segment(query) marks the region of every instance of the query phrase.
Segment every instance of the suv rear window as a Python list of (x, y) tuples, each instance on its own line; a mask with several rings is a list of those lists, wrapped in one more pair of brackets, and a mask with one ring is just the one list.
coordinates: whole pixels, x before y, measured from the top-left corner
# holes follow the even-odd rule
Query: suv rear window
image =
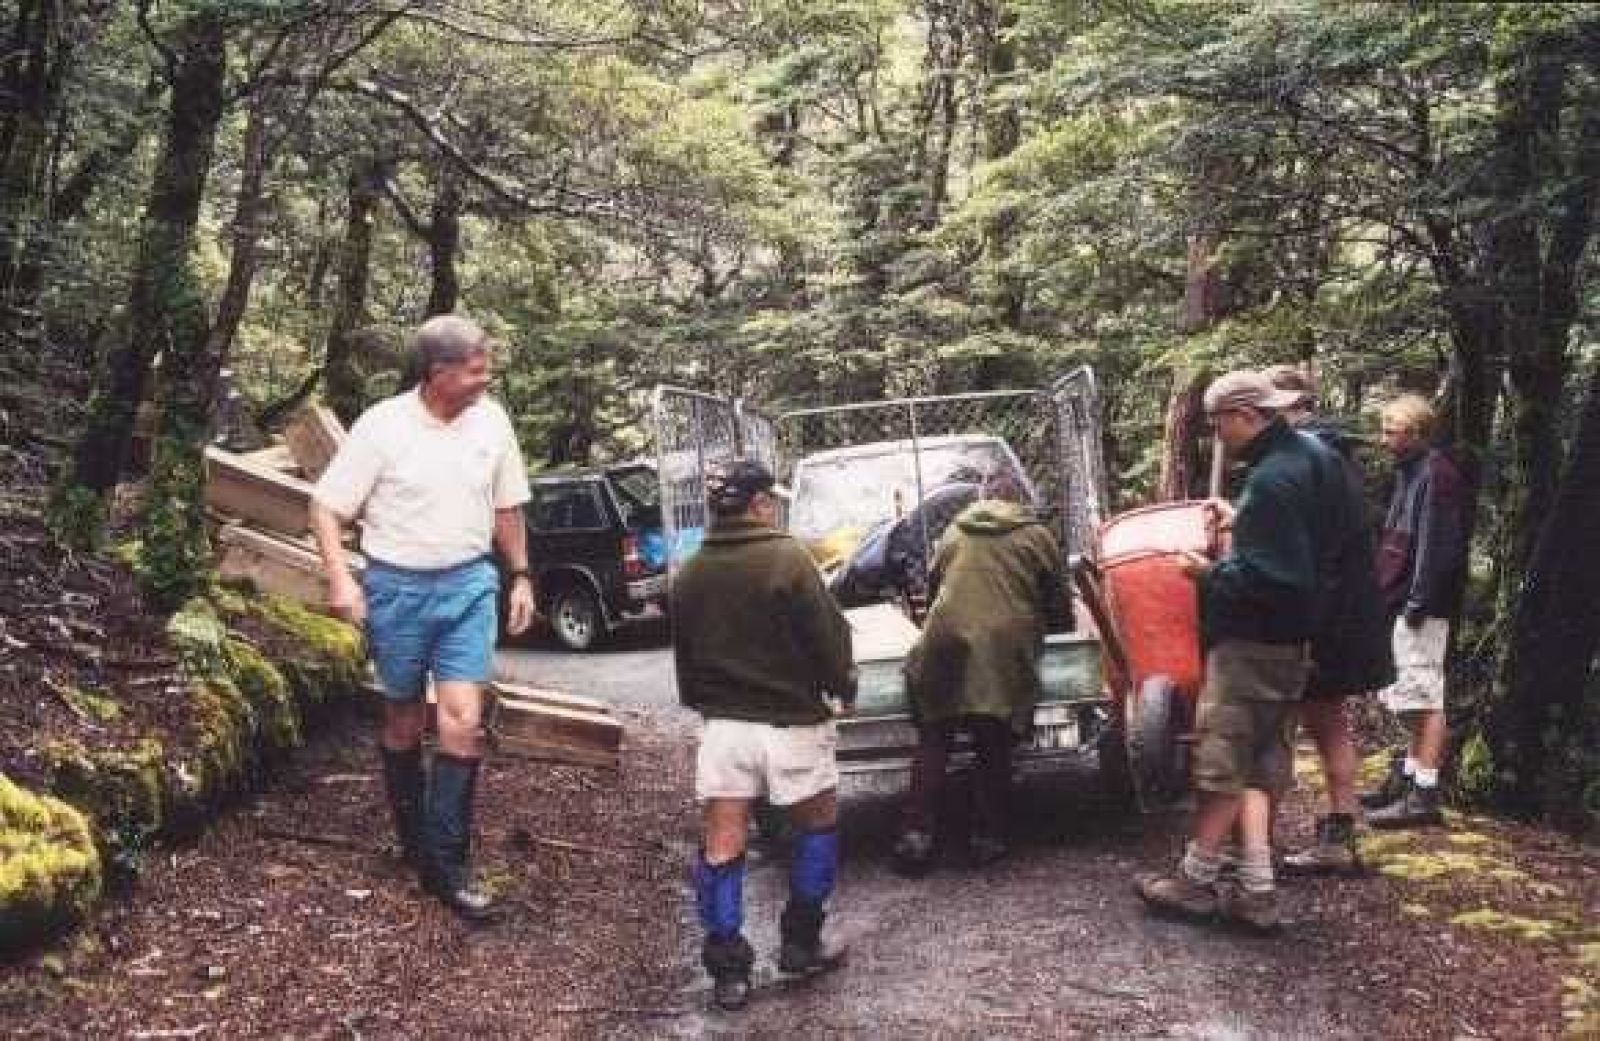
[(634, 470), (610, 470), (611, 483), (630, 506), (654, 506), (661, 497), (661, 482), (656, 479), (656, 472), (647, 466), (642, 466)]
[(609, 527), (597, 483), (587, 481), (567, 484), (544, 484), (535, 486), (528, 514), (531, 526), (539, 531), (584, 530), (602, 530)]

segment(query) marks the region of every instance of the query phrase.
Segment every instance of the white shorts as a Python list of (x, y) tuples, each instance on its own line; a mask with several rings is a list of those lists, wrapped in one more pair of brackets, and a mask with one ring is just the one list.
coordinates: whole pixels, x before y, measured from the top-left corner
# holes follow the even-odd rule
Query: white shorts
[(1393, 646), (1397, 675), (1396, 682), (1379, 692), (1379, 700), (1393, 713), (1435, 711), (1444, 709), (1445, 679), (1444, 667), (1449, 628), (1448, 620), (1440, 618), (1426, 618), (1421, 626), (1412, 628), (1401, 618), (1396, 621), (1393, 633)]
[(838, 786), (839, 775), (836, 761), (837, 729), (832, 721), (814, 725), (779, 727), (767, 724), (725, 719), (707, 720), (697, 754), (695, 783), (697, 799), (766, 797), (773, 805), (789, 806)]

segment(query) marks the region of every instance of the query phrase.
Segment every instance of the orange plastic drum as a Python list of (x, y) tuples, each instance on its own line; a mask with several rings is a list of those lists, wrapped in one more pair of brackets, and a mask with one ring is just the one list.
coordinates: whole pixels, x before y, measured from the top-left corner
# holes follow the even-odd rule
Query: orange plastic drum
[(1194, 583), (1183, 575), (1177, 564), (1181, 551), (1206, 552), (1209, 544), (1201, 501), (1183, 501), (1142, 508), (1117, 516), (1102, 526), (1099, 535), (1099, 564), (1109, 611), (1128, 662), (1134, 689), (1147, 677), (1166, 674), (1190, 700), (1197, 696), (1202, 676), (1198, 600)]

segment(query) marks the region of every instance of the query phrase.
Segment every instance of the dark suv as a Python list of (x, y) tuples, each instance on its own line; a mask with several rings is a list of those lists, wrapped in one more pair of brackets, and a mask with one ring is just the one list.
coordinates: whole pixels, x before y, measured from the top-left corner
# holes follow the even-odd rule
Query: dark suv
[(659, 487), (655, 469), (645, 464), (625, 464), (599, 469), (546, 474), (532, 479), (532, 498), (526, 508), (530, 563), (538, 592), (538, 605), (559, 642), (573, 651), (589, 650), (622, 624), (625, 617), (642, 613), (651, 605), (664, 610), (667, 584), (667, 556), (659, 504)]

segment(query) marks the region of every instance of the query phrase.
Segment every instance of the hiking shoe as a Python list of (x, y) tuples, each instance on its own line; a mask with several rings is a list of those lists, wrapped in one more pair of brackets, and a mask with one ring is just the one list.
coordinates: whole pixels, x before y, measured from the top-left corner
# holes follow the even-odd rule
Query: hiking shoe
[(892, 865), (894, 871), (903, 877), (917, 878), (925, 875), (932, 869), (934, 858), (934, 838), (926, 832), (917, 830), (909, 830), (902, 833), (894, 845)]
[(727, 974), (713, 978), (712, 998), (715, 1005), (723, 1011), (739, 1011), (747, 1006), (751, 990), (750, 977), (746, 974)]
[(1393, 830), (1441, 825), (1443, 821), (1438, 787), (1424, 788), (1412, 783), (1398, 800), (1367, 814), (1367, 822), (1370, 827), (1381, 830)]
[(1209, 919), (1218, 912), (1218, 900), (1215, 887), (1194, 882), (1180, 872), (1172, 877), (1150, 874), (1138, 876), (1135, 885), (1139, 896), (1152, 911), (1173, 914), (1190, 919)]
[(782, 942), (777, 963), (779, 971), (788, 976), (810, 976), (829, 971), (842, 965), (847, 954), (846, 948), (827, 944), (820, 940), (813, 942), (794, 940), (786, 940)]
[(747, 1005), (751, 988), (750, 975), (754, 960), (754, 952), (743, 936), (736, 934), (725, 938), (707, 938), (702, 949), (702, 962), (713, 980), (712, 999), (717, 1008), (727, 1011), (738, 1011)]
[(1304, 849), (1287, 854), (1276, 868), (1286, 875), (1303, 876), (1360, 873), (1362, 867), (1355, 841), (1353, 820), (1348, 815), (1332, 815), (1317, 819), (1315, 841)]
[(1275, 932), (1281, 926), (1280, 905), (1276, 889), (1250, 891), (1239, 887), (1230, 887), (1218, 900), (1218, 908), (1226, 921), (1254, 932), (1267, 933)]
[(1387, 806), (1401, 798), (1405, 793), (1410, 781), (1404, 771), (1405, 755), (1397, 754), (1392, 756), (1389, 770), (1379, 787), (1359, 794), (1359, 802), (1364, 809), (1372, 810)]

